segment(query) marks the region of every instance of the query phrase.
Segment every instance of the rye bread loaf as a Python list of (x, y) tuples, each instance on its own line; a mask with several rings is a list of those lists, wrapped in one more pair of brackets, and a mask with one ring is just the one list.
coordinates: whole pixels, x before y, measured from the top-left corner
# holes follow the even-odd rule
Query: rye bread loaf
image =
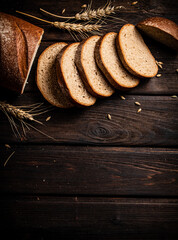
[(80, 43), (73, 43), (68, 46), (65, 47), (58, 55), (56, 59), (56, 71), (58, 79), (58, 82), (62, 90), (76, 105), (85, 106), (89, 106), (94, 104), (96, 100), (97, 99), (93, 96), (87, 91), (85, 86), (82, 80), (79, 75), (79, 73), (75, 64), (75, 57), (77, 50), (78, 47)]
[(168, 19), (161, 17), (153, 17), (143, 20), (135, 26), (147, 35), (156, 40), (168, 46), (169, 47), (174, 49), (178, 51), (178, 25), (174, 22)]
[(118, 56), (115, 41), (117, 35), (118, 34), (114, 32), (110, 32), (103, 36), (97, 43), (95, 49), (95, 58), (98, 65), (108, 80), (114, 87), (118, 89), (123, 90), (129, 89), (135, 87), (139, 84), (139, 79), (132, 75), (127, 71), (125, 69), (122, 65), (122, 64)]
[(116, 44), (120, 58), (125, 68), (132, 74), (138, 77), (145, 78), (150, 78), (156, 76), (156, 75), (158, 71), (158, 67), (156, 63), (156, 61), (145, 43), (142, 37), (134, 25), (130, 24), (125, 24), (121, 29), (118, 34), (116, 38)]
[(37, 51), (40, 44), (43, 33), (43, 29), (36, 26), (14, 16), (0, 12), (0, 17), (0, 61), (0, 73), (1, 77), (0, 82), (0, 86), (7, 88), (17, 93), (22, 94), (24, 90), (31, 67), (35, 57)]
[(94, 54), (95, 47), (97, 42), (100, 38), (100, 36), (92, 36), (80, 43), (80, 44), (77, 51), (75, 61), (81, 77), (87, 89), (93, 96), (100, 97), (107, 97), (111, 96), (114, 92), (113, 88), (104, 76), (98, 67), (95, 61)]
[(66, 96), (61, 90), (60, 86), (59, 86), (56, 74), (56, 70), (55, 63), (56, 57), (58, 54), (67, 44), (62, 42), (60, 42), (51, 45), (43, 51), (38, 60), (37, 69), (36, 79), (37, 85), (39, 89), (43, 96), (48, 102), (57, 107), (64, 108), (69, 108), (73, 106), (73, 105)]

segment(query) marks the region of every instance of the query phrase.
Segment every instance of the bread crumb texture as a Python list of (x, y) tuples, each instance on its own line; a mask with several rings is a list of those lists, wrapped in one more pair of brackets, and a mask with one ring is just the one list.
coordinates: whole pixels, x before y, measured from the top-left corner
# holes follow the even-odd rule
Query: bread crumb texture
[(119, 35), (119, 42), (120, 46), (124, 59), (126, 63), (134, 72), (142, 77), (152, 77), (156, 75), (158, 70), (158, 68), (155, 60), (150, 51), (144, 42), (143, 38), (137, 30), (134, 25), (130, 24), (125, 24), (121, 29)]

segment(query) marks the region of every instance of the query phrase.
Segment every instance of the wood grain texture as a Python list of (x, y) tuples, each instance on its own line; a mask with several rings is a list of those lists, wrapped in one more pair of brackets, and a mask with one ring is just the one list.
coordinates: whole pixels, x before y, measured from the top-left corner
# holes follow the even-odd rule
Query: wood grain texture
[[(178, 146), (178, 123), (176, 120), (178, 117), (178, 98), (172, 98), (169, 96), (139, 96), (125, 95), (126, 99), (122, 100), (118, 93), (107, 99), (98, 100), (98, 102), (93, 106), (89, 108), (76, 108), (68, 110), (64, 110), (56, 108), (52, 111), (44, 115), (38, 117), (37, 119), (45, 123), (46, 126), (34, 124), (35, 127), (56, 139), (56, 142), (32, 129), (27, 132), (26, 139), (15, 138), (5, 115), (0, 116), (1, 125), (0, 123), (0, 143), (18, 142), (41, 143), (58, 143), (62, 144), (101, 145), (130, 146)], [(43, 98), (39, 94), (29, 93), (13, 100), (13, 105), (27, 105), (36, 102), (43, 102)], [(142, 106), (137, 106), (133, 103), (136, 101), (140, 102)], [(107, 114), (111, 114), (112, 120), (108, 120)], [(51, 117), (50, 121), (45, 122), (45, 119), (49, 116)], [(138, 108), (142, 108), (141, 112), (137, 113)]]
[[(48, 239), (58, 239), (64, 234), (68, 236), (72, 233), (73, 239), (76, 235), (80, 235), (79, 239), (97, 239), (97, 235), (99, 239), (116, 239), (116, 237), (120, 239), (176, 239), (178, 232), (177, 228), (178, 220), (178, 199), (142, 199), (108, 198), (82, 198), (78, 197), (70, 198), (65, 198), (38, 196), (28, 197), (20, 196), (9, 199), (5, 197), (0, 200), (1, 218), (3, 220), (1, 225), (8, 234), (6, 230), (10, 227), (13, 229), (19, 229), (19, 232), (23, 232), (24, 230), (33, 229), (32, 233), (36, 231), (40, 231), (42, 236), (48, 235)], [(51, 236), (50, 231), (54, 233)]]
[[(0, 201), (1, 233), (6, 239), (39, 240), (71, 239), (72, 232), (72, 239), (118, 239), (126, 239), (135, 240), (152, 239), (177, 240), (178, 232), (177, 228), (178, 224), (178, 125), (178, 98), (171, 98), (171, 95), (178, 95), (178, 76), (176, 72), (178, 60), (176, 53), (148, 38), (144, 37), (146, 43), (157, 60), (163, 62), (163, 69), (158, 69), (162, 77), (143, 80), (139, 86), (126, 93), (117, 93), (110, 98), (97, 101), (96, 105), (90, 108), (86, 108), (66, 110), (57, 109), (36, 118), (43, 122), (46, 126), (34, 125), (44, 132), (56, 138), (57, 141), (53, 141), (32, 129), (28, 131), (26, 138), (16, 139), (13, 135), (6, 117), (0, 111)], [(46, 47), (58, 41), (73, 42), (73, 38), (67, 32), (58, 30), (48, 25), (15, 13), (15, 10), (23, 11), (39, 17), (47, 17), (40, 13), (39, 8), (43, 8), (54, 13), (61, 14), (65, 8), (64, 16), (71, 16), (80, 11), (82, 5), (91, 2), (83, 0), (40, 0), (36, 1), (30, 0), (1, 0), (1, 11), (14, 15), (44, 28), (45, 33), (33, 65), (24, 94), (18, 97), (0, 88), (0, 100), (4, 100), (15, 105), (24, 105), (45, 101), (36, 87), (35, 76), (38, 57)], [(156, 0), (143, 0), (132, 6), (133, 0), (112, 1), (114, 5), (120, 5), (125, 6), (114, 15), (130, 23), (135, 24), (148, 17), (163, 16), (178, 23), (177, 13), (178, 1)], [(102, 33), (113, 31), (118, 32), (125, 22), (119, 21), (113, 23), (109, 21)], [(93, 9), (104, 5), (106, 1), (93, 1)], [(138, 115), (137, 111), (139, 107), (134, 104), (135, 100), (140, 102), (142, 110)], [(15, 152), (4, 168), (4, 163), (13, 151)], [(121, 100), (119, 94), (124, 95), (127, 100)], [(52, 116), (49, 122), (45, 121), (48, 116)], [(107, 119), (108, 112), (113, 119)], [(7, 148), (4, 144), (9, 144), (11, 148)], [(45, 102), (45, 107), (50, 105)]]
[[(38, 194), (92, 195), (133, 196), (178, 196), (178, 161), (177, 163), (178, 151), (174, 149), (133, 148), (99, 147), (53, 146), (49, 145), (41, 146), (12, 145), (10, 149), (5, 149), (5, 146), (1, 146), (0, 150), (1, 158), (0, 181), (0, 191), (5, 193)], [(5, 167), (2, 166), (12, 151), (16, 151)]]

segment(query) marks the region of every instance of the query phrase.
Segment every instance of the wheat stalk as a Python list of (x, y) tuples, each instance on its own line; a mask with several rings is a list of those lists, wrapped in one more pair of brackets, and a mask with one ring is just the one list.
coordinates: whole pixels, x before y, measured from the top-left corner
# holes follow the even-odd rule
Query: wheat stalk
[[(26, 129), (30, 130), (30, 127), (34, 129), (44, 135), (54, 140), (56, 140), (54, 138), (44, 133), (26, 121), (35, 122), (39, 124), (44, 124), (34, 118), (35, 116), (40, 115), (49, 111), (51, 109), (48, 107), (39, 108), (41, 107), (43, 103), (38, 103), (26, 106), (17, 107), (4, 102), (0, 101), (0, 110), (4, 112), (5, 116), (6, 115), (11, 126), (11, 128), (13, 132), (16, 137), (19, 136), (21, 139), (22, 137), (19, 131), (17, 123), (13, 120), (15, 119), (19, 121), (20, 121), (24, 135), (25, 137), (26, 135)], [(29, 108), (29, 110), (25, 110), (22, 108)]]
[(18, 11), (15, 11), (21, 14), (25, 15), (29, 17), (31, 17), (40, 21), (42, 21), (48, 23), (57, 28), (70, 31), (74, 31), (80, 33), (84, 33), (88, 32), (99, 31), (102, 27), (102, 25), (98, 24), (86, 24), (84, 25), (79, 23), (77, 24), (75, 23), (61, 22), (56, 21), (56, 22), (47, 21), (47, 20), (39, 18), (29, 14)]
[(97, 9), (91, 9), (92, 1), (91, 2), (91, 3), (87, 5), (86, 4), (86, 9), (82, 12), (75, 14), (75, 16), (68, 17), (66, 16), (57, 15), (47, 11), (41, 8), (39, 9), (46, 14), (57, 18), (66, 19), (73, 19), (85, 21), (89, 21), (93, 19), (101, 19), (101, 18), (110, 16), (110, 15), (115, 13), (121, 6), (113, 6), (111, 5), (111, 1), (107, 3), (106, 4), (105, 6)]

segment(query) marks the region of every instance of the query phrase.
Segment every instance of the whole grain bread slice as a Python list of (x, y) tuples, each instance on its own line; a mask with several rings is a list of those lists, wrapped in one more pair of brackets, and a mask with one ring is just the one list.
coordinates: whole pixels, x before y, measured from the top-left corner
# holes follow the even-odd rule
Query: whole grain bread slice
[(110, 32), (103, 36), (97, 43), (95, 49), (95, 58), (98, 65), (106, 77), (113, 86), (118, 89), (123, 90), (129, 89), (135, 87), (139, 84), (139, 79), (132, 75), (127, 71), (125, 69), (122, 65), (122, 64), (118, 56), (116, 47), (115, 42), (115, 38), (116, 40), (117, 33), (113, 32)]
[(43, 96), (48, 102), (57, 107), (64, 108), (69, 108), (73, 106), (73, 105), (69, 100), (66, 95), (62, 92), (57, 80), (55, 64), (57, 54), (68, 44), (61, 42), (58, 43), (52, 44), (52, 45), (45, 49), (38, 59), (37, 70), (36, 79), (37, 85), (39, 89)]
[(75, 57), (77, 50), (78, 47), (80, 43), (73, 43), (65, 47), (61, 53), (59, 53), (56, 59), (56, 71), (58, 78), (58, 82), (61, 87), (62, 91), (77, 105), (84, 106), (89, 106), (93, 105), (96, 101), (96, 98), (89, 93), (86, 88), (81, 78), (80, 77), (79, 73), (75, 64)]
[(169, 47), (174, 49), (178, 51), (178, 25), (174, 22), (168, 19), (161, 17), (150, 17), (152, 18), (148, 18), (138, 23), (136, 26), (139, 29), (147, 35), (156, 40), (168, 46)]
[(102, 37), (99, 36), (92, 36), (80, 43), (76, 55), (75, 62), (79, 71), (81, 77), (87, 89), (93, 96), (100, 97), (107, 97), (111, 96), (114, 92), (114, 89), (110, 84), (98, 67), (95, 61), (94, 52), (97, 41)]
[(156, 76), (158, 69), (155, 58), (153, 56), (145, 43), (142, 37), (134, 25), (130, 24), (125, 24), (121, 29), (118, 34), (116, 38), (116, 44), (120, 58), (125, 68), (132, 74), (138, 77), (145, 78), (150, 78)]

